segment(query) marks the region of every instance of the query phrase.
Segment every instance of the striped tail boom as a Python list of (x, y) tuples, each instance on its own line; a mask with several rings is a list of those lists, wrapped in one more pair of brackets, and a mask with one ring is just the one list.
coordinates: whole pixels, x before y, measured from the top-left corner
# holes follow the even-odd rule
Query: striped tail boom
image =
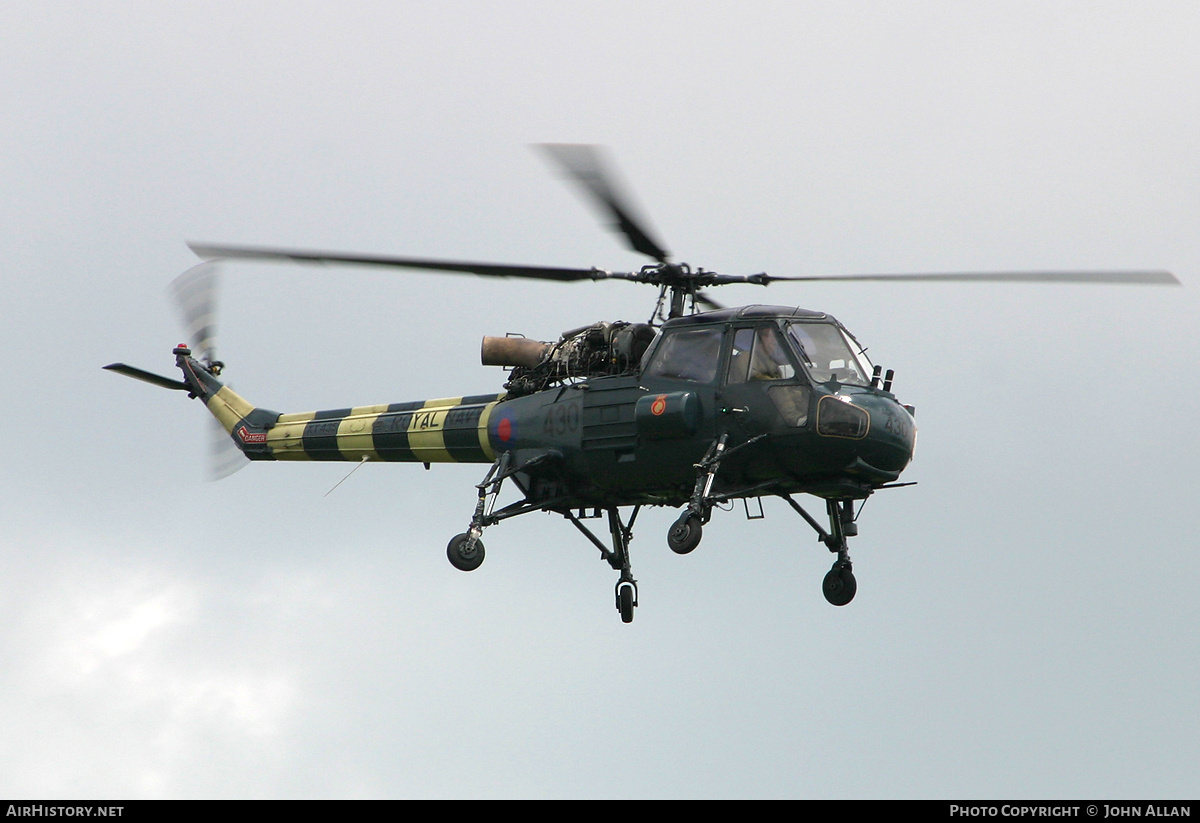
[(505, 398), (503, 394), (469, 396), (301, 413), (279, 413), (254, 406), (221, 382), (185, 349), (176, 351), (177, 364), (183, 371), (188, 389), (204, 403), (243, 453), (251, 460), (297, 460), (413, 462), (429, 463), (440, 462), (491, 463), (497, 458), (488, 437), (488, 423), (494, 407)]

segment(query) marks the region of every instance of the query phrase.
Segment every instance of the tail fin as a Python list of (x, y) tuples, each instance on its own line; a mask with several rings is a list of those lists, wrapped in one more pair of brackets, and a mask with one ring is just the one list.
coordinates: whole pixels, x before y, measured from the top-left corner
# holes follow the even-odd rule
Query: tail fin
[(181, 344), (174, 349), (177, 365), (183, 373), (184, 380), (176, 380), (121, 363), (108, 364), (105, 369), (167, 389), (186, 391), (190, 397), (202, 399), (213, 417), (209, 476), (213, 479), (220, 479), (233, 473), (243, 466), (242, 456), (249, 459), (270, 459), (266, 433), (280, 417), (279, 413), (255, 407), (217, 379), (221, 369), (220, 363), (205, 363), (192, 357), (187, 344)]
[(239, 449), (250, 459), (270, 459), (267, 444), (267, 431), (279, 419), (280, 413), (256, 407), (221, 382), (216, 376), (219, 371), (192, 357), (189, 348), (181, 345), (174, 350), (177, 365), (184, 373), (184, 381), (191, 396), (200, 398), (213, 416)]

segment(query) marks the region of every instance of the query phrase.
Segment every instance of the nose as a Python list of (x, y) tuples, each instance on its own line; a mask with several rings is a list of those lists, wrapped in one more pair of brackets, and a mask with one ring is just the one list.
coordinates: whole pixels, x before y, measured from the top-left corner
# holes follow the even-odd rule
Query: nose
[(870, 442), (872, 455), (863, 457), (871, 464), (881, 469), (898, 472), (905, 468), (912, 459), (916, 438), (915, 419), (909, 410), (890, 398), (876, 397), (871, 405), (871, 427), (866, 439)]

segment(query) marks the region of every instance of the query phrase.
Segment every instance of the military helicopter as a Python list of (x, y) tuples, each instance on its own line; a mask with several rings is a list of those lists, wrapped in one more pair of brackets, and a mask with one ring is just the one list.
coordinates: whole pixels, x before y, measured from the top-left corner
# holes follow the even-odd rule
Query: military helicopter
[[(665, 540), (678, 555), (694, 551), (715, 508), (741, 499), (748, 518), (762, 517), (762, 497), (780, 497), (810, 526), (835, 559), (821, 586), (828, 603), (846, 606), (857, 591), (847, 540), (857, 534), (856, 506), (879, 490), (897, 488), (916, 444), (915, 410), (892, 393), (893, 373), (873, 364), (851, 332), (828, 313), (781, 306), (721, 307), (705, 291), (720, 285), (827, 280), (952, 281), (1178, 284), (1166, 271), (1067, 271), (815, 276), (727, 275), (674, 262), (622, 195), (597, 146), (560, 144), (541, 147), (626, 239), (630, 247), (654, 260), (637, 271), (526, 266), (191, 243), (202, 263), (175, 281), (175, 292), (190, 327), (190, 341), (172, 350), (182, 381), (116, 362), (104, 368), (203, 400), (223, 434), (248, 460), (295, 460), (476, 463), (488, 465), (469, 523), (447, 546), (448, 561), (458, 570), (475, 571), (485, 559), (483, 531), (509, 518), (538, 511), (562, 514), (619, 574), (613, 600), (623, 622), (631, 623), (640, 598), (629, 558), (634, 522), (645, 505), (681, 508)], [(517, 336), (483, 338), (481, 362), (510, 370), (500, 393), (284, 414), (255, 406), (223, 384), (214, 344), (215, 261), (226, 259), (351, 264), (566, 282), (618, 279), (658, 287), (658, 300), (647, 323), (600, 321), (569, 330), (550, 343)], [(826, 526), (794, 498), (805, 493), (824, 501)], [(505, 481), (518, 489), (521, 500), (496, 508)], [(583, 521), (607, 518), (608, 545)]]

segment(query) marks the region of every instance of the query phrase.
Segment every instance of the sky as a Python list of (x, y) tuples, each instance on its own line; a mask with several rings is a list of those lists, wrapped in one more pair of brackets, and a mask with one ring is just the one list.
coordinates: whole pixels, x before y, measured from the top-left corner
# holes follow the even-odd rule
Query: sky
[[(465, 797), (1196, 798), (1200, 755), (1196, 411), (1200, 260), (1200, 7), (1191, 2), (791, 2), (105, 3), (8, 0), (0, 33), (0, 351), (4, 351), (0, 495), (0, 797), (82, 798)], [(366, 465), (329, 495), (346, 464), (256, 464), (221, 482), (205, 482), (205, 410), (180, 396), (100, 370), (115, 360), (169, 375), (181, 331), (166, 285), (195, 262), (186, 240), (625, 270), (642, 264), (528, 145), (542, 141), (604, 144), (643, 214), (676, 259), (724, 273), (806, 274), (1120, 268), (1172, 270), (1183, 287), (844, 283), (725, 287), (722, 303), (781, 303), (830, 312), (850, 328), (916, 411), (920, 439), (903, 487), (870, 498), (851, 544), (859, 593), (844, 609), (826, 604), (819, 586), (832, 557), (781, 500), (766, 500), (764, 521), (717, 511), (697, 551), (679, 558), (664, 545), (673, 510), (642, 511), (631, 551), (642, 602), (631, 626), (612, 607), (616, 575), (563, 519), (534, 513), (488, 529), (485, 565), (466, 575), (447, 564), (444, 545), (468, 524), (485, 466)], [(646, 320), (655, 294), (632, 283), (559, 284), (242, 262), (225, 266), (219, 351), (234, 389), (265, 408), (300, 411), (500, 391), (504, 373), (478, 364), (481, 335), (517, 332), (543, 341), (595, 320)]]

